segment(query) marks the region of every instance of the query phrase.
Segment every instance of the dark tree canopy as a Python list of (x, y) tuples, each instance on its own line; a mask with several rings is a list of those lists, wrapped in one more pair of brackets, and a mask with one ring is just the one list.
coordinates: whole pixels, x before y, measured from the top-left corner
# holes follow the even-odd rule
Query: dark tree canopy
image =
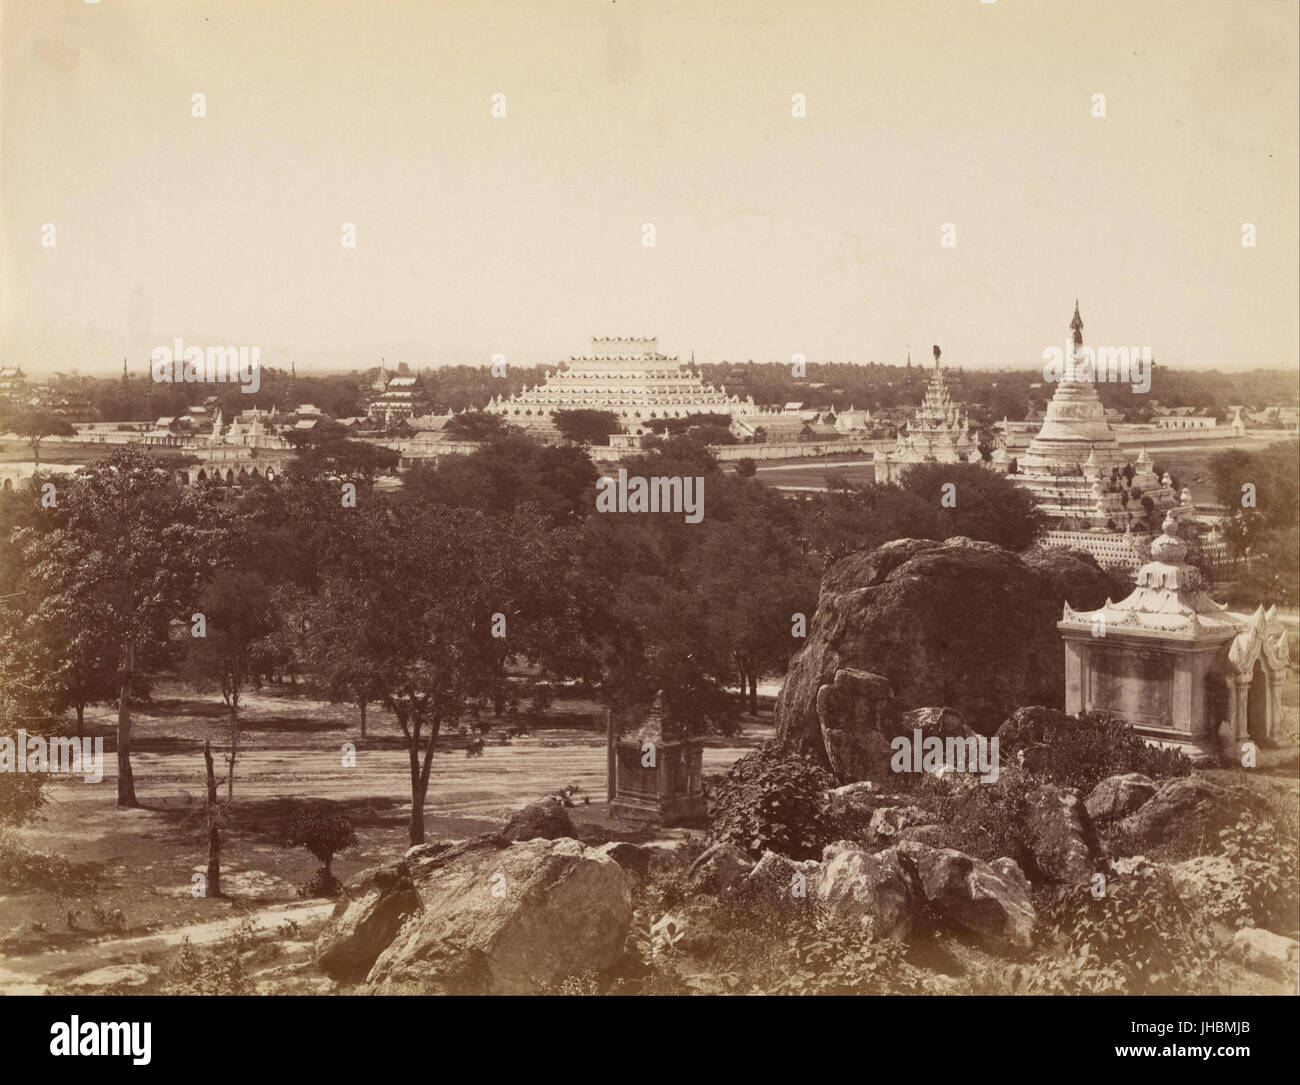
[(567, 440), (584, 445), (607, 445), (609, 435), (620, 432), (622, 428), (617, 417), (613, 412), (587, 409), (553, 411), (552, 418), (561, 435)]

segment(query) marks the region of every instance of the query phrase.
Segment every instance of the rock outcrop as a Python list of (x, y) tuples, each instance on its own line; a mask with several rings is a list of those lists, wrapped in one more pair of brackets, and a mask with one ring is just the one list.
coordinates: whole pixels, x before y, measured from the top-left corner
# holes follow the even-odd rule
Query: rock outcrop
[(502, 839), (508, 841), (524, 841), (534, 839), (557, 839), (565, 837), (576, 838), (576, 831), (562, 802), (554, 796), (548, 796), (527, 805), (513, 814), (499, 834)]
[(652, 850), (635, 844), (619, 841), (614, 841), (596, 847), (597, 853), (609, 857), (619, 864), (629, 876), (639, 881), (644, 881), (649, 875), (652, 856)]
[(421, 906), (407, 863), (403, 861), (366, 869), (347, 883), (315, 945), (315, 959), (318, 966), (332, 978), (345, 982), (357, 982), (364, 978), (381, 952), (392, 942), (405, 918), (419, 911)]
[(735, 892), (771, 904), (780, 912), (800, 911), (814, 895), (821, 875), (821, 864), (815, 860), (796, 861), (770, 850), (765, 852), (754, 866), (735, 883)]
[(1134, 812), (1116, 823), (1120, 830), (1133, 839), (1147, 843), (1162, 842), (1174, 833), (1179, 825), (1202, 810), (1220, 802), (1226, 797), (1224, 789), (1198, 776), (1195, 775), (1167, 780), (1156, 790), (1155, 794)]
[(1095, 823), (1103, 824), (1123, 818), (1134, 812), (1156, 793), (1156, 785), (1150, 778), (1140, 773), (1129, 773), (1109, 777), (1097, 784), (1084, 801), (1088, 815)]
[(926, 909), (976, 934), (985, 945), (997, 950), (1029, 948), (1037, 920), (1025, 876), (1014, 861), (1003, 857), (989, 864), (954, 849), (932, 847), (920, 842), (909, 841), (873, 854), (844, 841), (827, 846), (816, 882), (816, 897), (828, 922), (838, 926), (869, 931), (874, 937), (907, 939)]
[(377, 993), (395, 992), (529, 994), (567, 975), (608, 968), (622, 956), (632, 916), (628, 877), (616, 861), (572, 839), (536, 839), (513, 843), (483, 837), (427, 860), (423, 875), (414, 882), (422, 909), (405, 923), (375, 961), (366, 980)]
[(826, 847), (816, 887), (816, 898), (821, 905), (828, 922), (836, 926), (865, 931), (876, 937), (905, 940), (911, 932), (918, 913), (918, 898), (912, 873), (900, 861), (895, 849), (872, 853), (848, 842), (837, 842)]
[(1037, 918), (1029, 896), (1026, 878), (1012, 859), (1004, 858), (986, 863), (954, 849), (936, 849), (917, 842), (904, 842), (897, 849), (905, 861), (912, 864), (925, 899), (943, 915), (975, 934), (987, 945), (996, 949), (1030, 949)]
[(869, 824), (868, 835), (871, 843), (881, 845), (896, 843), (902, 830), (912, 827), (931, 824), (937, 819), (914, 805), (882, 807), (874, 811)]
[(1259, 928), (1245, 928), (1235, 932), (1232, 947), (1233, 956), (1252, 969), (1279, 980), (1294, 983), (1300, 958), (1300, 942)]
[(1039, 872), (1049, 880), (1063, 884), (1077, 884), (1088, 880), (1096, 870), (1087, 841), (1082, 805), (1075, 790), (1044, 783), (1030, 791), (1026, 797), (1025, 824), (1027, 843)]
[(695, 859), (687, 869), (684, 879), (687, 892), (693, 894), (715, 895), (725, 891), (752, 869), (754, 863), (742, 849), (732, 843), (717, 843), (709, 847)]
[[(878, 729), (887, 735), (905, 709), (945, 704), (976, 730), (988, 734), (1018, 706), (1028, 704), (1060, 705), (1064, 686), (1064, 658), (1056, 628), (1064, 601), (1083, 609), (1100, 605), (1113, 589), (1109, 578), (1090, 558), (1068, 551), (1045, 551), (1023, 558), (994, 545), (957, 538), (942, 542), (904, 538), (839, 560), (825, 575), (807, 644), (793, 659), (775, 709), (778, 737), (833, 765), (824, 735), (819, 703), (831, 729), (852, 736)], [(854, 700), (860, 674), (883, 680), (893, 697), (881, 701), (882, 685), (874, 681)], [(875, 751), (845, 738), (845, 748), (874, 764)], [(849, 755), (835, 751), (842, 768), (850, 764)]]
[(880, 729), (884, 710), (892, 695), (888, 680), (870, 672), (849, 668), (837, 669), (830, 682), (821, 685), (816, 694), (816, 711), (822, 744), (832, 772), (839, 780), (852, 781), (886, 778), (889, 772), (890, 743)]

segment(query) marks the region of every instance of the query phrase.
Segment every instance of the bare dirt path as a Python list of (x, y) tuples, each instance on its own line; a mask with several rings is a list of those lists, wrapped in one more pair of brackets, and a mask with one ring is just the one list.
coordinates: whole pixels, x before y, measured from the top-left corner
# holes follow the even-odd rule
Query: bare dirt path
[(139, 936), (127, 937), (107, 937), (74, 949), (53, 950), (0, 960), (0, 994), (43, 994), (54, 984), (63, 984), (81, 977), (90, 980), (88, 987), (100, 986), (95, 980), (113, 978), (107, 972), (100, 978), (96, 974), (112, 968), (114, 977), (127, 972), (114, 966), (135, 966), (151, 960), (163, 959), (188, 939), (195, 946), (211, 945), (231, 938), (242, 921), (249, 919), (259, 930), (274, 930), (281, 924), (290, 923), (305, 926), (325, 919), (335, 906), (331, 900), (296, 905), (279, 904), (217, 920), (200, 922)]

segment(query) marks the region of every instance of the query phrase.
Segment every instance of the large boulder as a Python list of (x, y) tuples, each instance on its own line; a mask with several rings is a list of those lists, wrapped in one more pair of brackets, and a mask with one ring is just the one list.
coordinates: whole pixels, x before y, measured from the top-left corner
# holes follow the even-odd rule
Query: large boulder
[(901, 863), (895, 848), (872, 854), (848, 842), (838, 842), (825, 847), (815, 893), (827, 922), (836, 926), (865, 931), (875, 937), (905, 940), (911, 932), (920, 906), (920, 900), (911, 871)]
[(1294, 983), (1300, 958), (1300, 943), (1293, 939), (1259, 928), (1245, 928), (1234, 932), (1232, 951), (1235, 957), (1253, 970), (1290, 983)]
[(884, 801), (881, 786), (873, 781), (858, 781), (828, 790), (824, 796), (828, 813), (835, 815), (850, 813), (859, 813), (869, 818), (871, 814)]
[(889, 845), (897, 842), (902, 831), (910, 827), (931, 824), (937, 821), (936, 817), (913, 805), (881, 807), (873, 812), (868, 829), (869, 840), (875, 845)]
[(609, 857), (619, 864), (629, 876), (638, 881), (643, 881), (649, 876), (652, 857), (652, 849), (621, 841), (614, 841), (596, 847), (597, 853)]
[(732, 843), (717, 843), (710, 846), (695, 859), (687, 869), (684, 878), (685, 890), (690, 894), (716, 895), (724, 892), (752, 869), (754, 863), (743, 849)]
[(977, 935), (984, 944), (996, 950), (1031, 948), (1037, 916), (1029, 897), (1026, 879), (1014, 861), (1003, 858), (987, 863), (954, 849), (937, 849), (918, 842), (903, 842), (896, 848), (905, 863), (911, 865), (925, 899), (944, 916)]
[(816, 897), (827, 923), (881, 937), (906, 940), (927, 909), (975, 933), (989, 947), (997, 950), (1030, 948), (1037, 919), (1025, 875), (1014, 861), (1006, 857), (987, 863), (954, 849), (933, 847), (920, 842), (907, 841), (873, 854), (845, 841), (826, 846), (816, 883)]
[(779, 912), (791, 912), (803, 910), (808, 900), (813, 897), (821, 872), (821, 864), (815, 860), (797, 861), (768, 849), (751, 869), (736, 882), (735, 891), (751, 899), (769, 904)]
[(1086, 835), (1082, 806), (1074, 789), (1045, 784), (1032, 789), (1026, 796), (1025, 825), (1027, 843), (1038, 871), (1051, 881), (1063, 884), (1077, 884), (1088, 880), (1095, 871)]
[(314, 949), (317, 966), (333, 978), (347, 983), (363, 980), (380, 953), (392, 942), (405, 918), (419, 911), (421, 905), (405, 860), (368, 869), (359, 874), (346, 884), (327, 923), (318, 936)]
[(377, 992), (530, 994), (568, 975), (609, 968), (622, 956), (632, 917), (630, 883), (620, 864), (573, 839), (536, 839), (508, 844), (491, 838), (475, 841), (435, 859), (415, 885), (423, 910), (403, 925), (393, 942), (380, 954), (367, 978)]
[(937, 737), (946, 739), (950, 737), (965, 738), (973, 736), (977, 733), (965, 723), (957, 712), (946, 706), (926, 706), (903, 712), (898, 718), (897, 724), (891, 727), (891, 736), (900, 735), (912, 739), (915, 731), (920, 731), (923, 738)]
[(1133, 772), (1109, 777), (1096, 785), (1083, 802), (1087, 812), (1094, 823), (1103, 824), (1128, 816), (1142, 806), (1156, 792), (1156, 785), (1150, 778), (1140, 773)]
[(897, 842), (915, 841), (939, 848), (954, 847), (960, 838), (960, 831), (953, 825), (938, 823), (925, 823), (903, 827), (897, 835)]
[(562, 802), (556, 796), (548, 796), (527, 805), (513, 814), (499, 834), (504, 841), (523, 841), (535, 839), (555, 839), (578, 836)]
[(1016, 708), (998, 727), (996, 734), (1000, 741), (1000, 750), (1003, 755), (1034, 745), (1050, 746), (1059, 732), (1073, 726), (1076, 721), (1060, 709), (1041, 705), (1030, 705)]
[(1201, 814), (1208, 808), (1224, 800), (1226, 793), (1224, 789), (1199, 776), (1194, 775), (1167, 780), (1156, 790), (1155, 794), (1130, 815), (1117, 822), (1119, 829), (1131, 839), (1145, 843), (1159, 843), (1170, 837), (1181, 824)]
[(897, 713), (917, 707), (946, 705), (979, 732), (989, 733), (1020, 704), (1061, 705), (1064, 686), (1064, 655), (1056, 628), (1064, 601), (1081, 610), (1100, 605), (1113, 590), (1110, 579), (1090, 557), (1053, 549), (1025, 559), (992, 544), (953, 539), (943, 542), (903, 538), (841, 559), (826, 572), (806, 645), (792, 660), (774, 712), (779, 738), (830, 763), (817, 703), (825, 685), (836, 691), (819, 699), (842, 719), (855, 719), (850, 681), (838, 677), (841, 671), (868, 673), (885, 680), (894, 695), (887, 704), (868, 703), (865, 714), (884, 721), (884, 728), (863, 723), (856, 730), (887, 730)]
[(1249, 903), (1250, 887), (1244, 872), (1226, 854), (1198, 855), (1169, 865), (1166, 869), (1181, 901), (1198, 914), (1233, 924), (1244, 914), (1250, 914)]
[(890, 742), (880, 730), (884, 710), (892, 695), (888, 680), (876, 674), (851, 668), (839, 668), (831, 680), (817, 690), (815, 704), (822, 745), (833, 774), (843, 782), (886, 778), (890, 770)]

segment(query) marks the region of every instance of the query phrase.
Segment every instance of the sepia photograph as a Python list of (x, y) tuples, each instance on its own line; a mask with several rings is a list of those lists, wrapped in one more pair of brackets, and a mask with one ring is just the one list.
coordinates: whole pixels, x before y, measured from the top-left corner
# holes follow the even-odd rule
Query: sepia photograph
[(28, 1016), (32, 1057), (182, 1068), (194, 1005), (246, 1038), (420, 1021), (432, 1006), (581, 997), (612, 1024), (634, 998), (872, 996), (875, 1024), (922, 1043), (935, 998), (989, 1022), (1012, 1016), (1052, 1053), (1062, 996), (1079, 996), (1091, 1058), (1247, 1059), (1281, 1043), (1300, 975), (1300, 4), (1274, 0), (0, 0), (0, 997)]

